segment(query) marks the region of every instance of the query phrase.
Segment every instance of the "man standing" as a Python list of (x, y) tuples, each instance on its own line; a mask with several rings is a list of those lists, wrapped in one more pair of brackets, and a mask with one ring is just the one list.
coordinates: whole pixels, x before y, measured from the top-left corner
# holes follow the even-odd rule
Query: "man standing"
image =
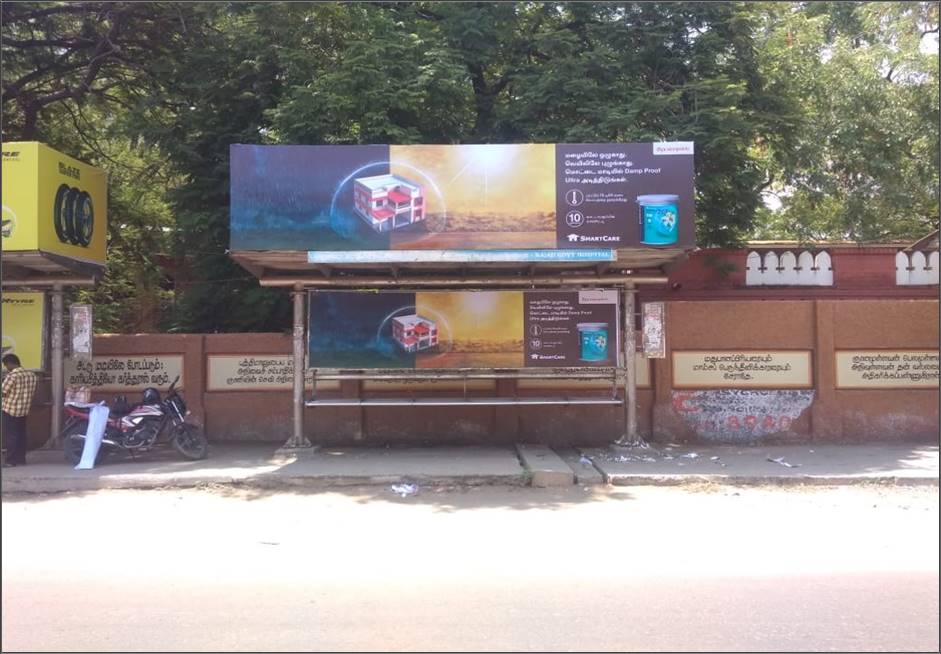
[(35, 374), (22, 368), (18, 357), (13, 353), (3, 356), (2, 363), (7, 372), (2, 382), (2, 434), (8, 453), (4, 466), (26, 465), (26, 420), (30, 410), (37, 385), (37, 379)]

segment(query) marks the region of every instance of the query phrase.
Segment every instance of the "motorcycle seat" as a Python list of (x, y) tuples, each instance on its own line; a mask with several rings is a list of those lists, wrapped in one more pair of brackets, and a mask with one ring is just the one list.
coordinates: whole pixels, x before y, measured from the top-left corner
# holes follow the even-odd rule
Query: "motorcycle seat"
[(110, 408), (110, 413), (114, 416), (124, 416), (128, 414), (133, 410), (134, 406), (128, 403), (125, 397), (122, 397), (115, 398), (114, 404)]

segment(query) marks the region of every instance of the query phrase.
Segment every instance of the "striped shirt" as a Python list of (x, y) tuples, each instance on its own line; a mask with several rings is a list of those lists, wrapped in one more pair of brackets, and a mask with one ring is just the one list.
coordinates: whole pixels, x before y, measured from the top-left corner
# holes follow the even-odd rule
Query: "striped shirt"
[(20, 417), (28, 415), (37, 385), (37, 378), (35, 374), (19, 366), (11, 371), (2, 380), (2, 411), (14, 417)]

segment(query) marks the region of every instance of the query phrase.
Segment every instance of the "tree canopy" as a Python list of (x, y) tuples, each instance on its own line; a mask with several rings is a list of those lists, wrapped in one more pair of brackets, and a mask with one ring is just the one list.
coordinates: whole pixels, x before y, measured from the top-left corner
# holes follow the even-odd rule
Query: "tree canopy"
[(696, 142), (697, 238), (702, 246), (738, 244), (750, 238), (879, 241), (917, 238), (937, 227), (939, 170), (938, 5), (932, 2), (874, 2), (470, 3), (400, 2), (354, 3), (11, 2), (2, 4), (2, 139), (39, 140), (110, 171), (109, 267), (102, 285), (82, 294), (96, 304), (98, 326), (110, 331), (249, 331), (287, 328), (291, 311), (284, 293), (262, 288), (228, 257), (228, 148), (231, 143), (471, 143), (687, 140)]

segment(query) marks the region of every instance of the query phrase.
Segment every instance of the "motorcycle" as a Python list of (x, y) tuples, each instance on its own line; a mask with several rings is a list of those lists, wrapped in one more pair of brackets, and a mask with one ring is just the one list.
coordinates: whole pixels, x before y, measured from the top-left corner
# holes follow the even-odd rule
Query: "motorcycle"
[[(184, 400), (175, 387), (179, 379), (178, 375), (171, 384), (164, 399), (156, 388), (148, 388), (144, 390), (142, 403), (128, 406), (125, 396), (117, 397), (113, 407), (109, 407), (109, 415), (100, 449), (96, 459), (96, 464), (108, 453), (125, 452), (133, 456), (169, 444), (186, 459), (199, 461), (208, 455), (208, 443), (201, 429), (197, 426), (186, 422), (187, 410)], [(61, 435), (64, 450), (67, 460), (74, 465), (82, 458), (91, 407), (66, 402), (65, 411), (68, 417)]]

